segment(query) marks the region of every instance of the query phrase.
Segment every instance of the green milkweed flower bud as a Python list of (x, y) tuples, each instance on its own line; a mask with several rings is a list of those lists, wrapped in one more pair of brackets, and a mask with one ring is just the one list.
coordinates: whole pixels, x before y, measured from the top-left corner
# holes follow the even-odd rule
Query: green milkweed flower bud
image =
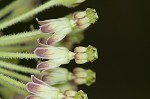
[(41, 70), (39, 71), (44, 71), (50, 69), (52, 69), (58, 67), (63, 64), (68, 64), (70, 61), (71, 60), (74, 58), (74, 53), (68, 50), (67, 48), (63, 47), (58, 47), (51, 46), (47, 47), (40, 47), (36, 48), (34, 52), (35, 54), (35, 56), (36, 54), (38, 58), (46, 59), (50, 59), (48, 61), (42, 62), (38, 64), (37, 69)]
[(90, 45), (87, 47), (77, 47), (74, 49), (75, 55), (75, 62), (78, 64), (83, 64), (87, 62), (92, 62), (98, 58), (98, 53), (96, 48)]
[(70, 80), (72, 79), (72, 74), (65, 68), (59, 68), (61, 67), (50, 70), (46, 71), (48, 73), (41, 76), (43, 77), (41, 77), (42, 81), (43, 81), (50, 85), (62, 84), (66, 83)]
[(95, 9), (89, 8), (88, 8), (84, 11), (78, 12), (74, 14), (74, 17), (76, 21), (78, 28), (82, 29), (86, 29), (88, 27), (92, 24), (93, 24), (97, 21), (98, 17), (98, 16)]
[(91, 69), (86, 70), (82, 68), (75, 68), (73, 72), (74, 78), (73, 80), (75, 83), (80, 85), (81, 84), (85, 84), (89, 86), (93, 83), (95, 82), (96, 77), (96, 73), (94, 71), (90, 70)]
[(87, 97), (87, 93), (86, 95), (83, 91), (79, 91), (77, 92), (78, 91), (66, 90), (65, 92), (61, 92), (58, 88), (54, 87), (53, 87), (49, 85), (37, 78), (33, 75), (31, 77), (32, 82), (28, 82), (26, 85), (27, 91), (33, 95), (30, 95), (25, 98), (26, 99), (88, 99)]
[(98, 16), (95, 9), (87, 8), (86, 11), (77, 12), (73, 14), (70, 15), (71, 18), (67, 17), (60, 18), (56, 19), (52, 19), (48, 20), (40, 21), (37, 19), (37, 22), (41, 25), (40, 27), (40, 31), (45, 34), (52, 34), (52, 36), (47, 39), (46, 40), (44, 43), (40, 42), (40, 40), (38, 40), (40, 44), (47, 45), (52, 45), (60, 41), (65, 38), (68, 34), (74, 31), (80, 31), (84, 30), (92, 24), (93, 24), (97, 21), (98, 17)]

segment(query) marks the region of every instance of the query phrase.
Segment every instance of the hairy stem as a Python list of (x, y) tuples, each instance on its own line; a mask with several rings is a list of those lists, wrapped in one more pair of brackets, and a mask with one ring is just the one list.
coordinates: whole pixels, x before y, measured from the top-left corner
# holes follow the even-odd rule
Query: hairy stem
[(28, 51), (28, 52), (33, 50), (35, 47), (30, 45), (24, 46), (23, 46), (19, 45), (21, 46), (10, 46), (2, 47), (1, 46), (0, 51), (11, 52), (24, 52)]
[(0, 11), (0, 22), (2, 23), (6, 21), (10, 20), (27, 12), (28, 12), (33, 9), (39, 5), (39, 0), (14, 0), (14, 1), (1, 10)]
[(26, 90), (26, 85), (20, 82), (13, 79), (2, 74), (0, 74), (0, 80), (3, 81), (4, 81), (12, 85), (20, 88)]
[(1, 41), (0, 46), (5, 46), (19, 44), (32, 41), (37, 39), (41, 37), (47, 36), (48, 35), (44, 35), (40, 32), (42, 31), (36, 30), (35, 31), (25, 32), (19, 33), (15, 35), (14, 33), (14, 35), (2, 36), (0, 38), (0, 43)]
[(12, 11), (15, 6), (19, 4), (21, 0), (16, 0), (14, 1), (10, 4), (1, 10), (0, 11), (0, 19), (2, 17), (11, 11)]
[(0, 52), (0, 58), (9, 58), (22, 59), (37, 59), (38, 58), (35, 54), (29, 53), (20, 53), (6, 52)]
[(60, 3), (55, 1), (57, 0), (51, 0), (42, 5), (28, 12), (17, 17), (13, 19), (8, 21), (1, 24), (0, 25), (0, 30), (4, 29), (12, 25), (22, 21), (28, 18), (33, 16), (34, 15), (42, 11), (51, 7), (59, 4)]
[(7, 75), (11, 77), (16, 78), (20, 80), (28, 82), (31, 81), (30, 77), (28, 77), (24, 75), (11, 71), (4, 69), (0, 68), (0, 73)]
[[(27, 96), (25, 95), (29, 95), (29, 93), (24, 89), (22, 89), (18, 87), (14, 86), (8, 82), (3, 80), (0, 81), (0, 85), (1, 85), (5, 87), (9, 90), (14, 92), (18, 92), (17, 93)], [(3, 90), (2, 89), (2, 91), (3, 91)]]
[(40, 71), (35, 69), (30, 68), (22, 66), (23, 65), (18, 65), (6, 62), (0, 60), (0, 67), (2, 67), (13, 70), (22, 72), (26, 73), (35, 74), (40, 74)]

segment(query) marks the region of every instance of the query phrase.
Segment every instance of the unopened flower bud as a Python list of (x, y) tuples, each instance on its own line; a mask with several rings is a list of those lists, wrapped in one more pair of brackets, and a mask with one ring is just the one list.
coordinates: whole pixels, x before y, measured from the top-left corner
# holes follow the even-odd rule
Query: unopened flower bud
[[(45, 34), (49, 33), (48, 34), (52, 33), (51, 34), (53, 33), (53, 35), (46, 40), (45, 43), (45, 44), (50, 45), (52, 45), (61, 40), (69, 33), (72, 31), (72, 26), (70, 25), (70, 21), (66, 18), (61, 18), (57, 19), (52, 19), (48, 20), (40, 21), (37, 19), (36, 18), (37, 22), (41, 25), (40, 27), (40, 31), (41, 29), (42, 33), (47, 33)], [(39, 43), (41, 43), (40, 41)]]
[(81, 90), (77, 92), (76, 91), (68, 90), (64, 92), (64, 95), (67, 96), (63, 99), (88, 99), (87, 94), (86, 94)]
[(81, 85), (86, 83), (86, 79), (82, 78), (77, 78), (79, 79), (75, 79), (74, 82), (79, 85)]
[(87, 54), (85, 53), (76, 53), (75, 55), (76, 59), (78, 59), (81, 60), (79, 59), (86, 60), (87, 58)]
[(81, 53), (86, 51), (88, 49), (85, 47), (79, 46), (81, 47), (76, 47), (74, 50), (75, 53)]
[(75, 98), (69, 97), (65, 97), (65, 99), (73, 99)]
[(58, 44), (54, 46), (63, 46), (69, 48), (67, 49), (72, 49), (74, 46), (74, 44), (79, 44), (83, 41), (84, 37), (84, 33), (82, 32), (72, 31), (74, 32), (69, 33), (62, 41), (57, 43)]
[(77, 19), (78, 19), (82, 18), (86, 16), (86, 12), (84, 11), (80, 12), (78, 12), (73, 16)]
[(32, 94), (32, 95), (27, 96), (25, 99), (47, 99), (45, 98), (54, 99), (63, 99), (61, 98), (57, 98), (64, 95), (60, 92), (60, 90), (54, 87), (50, 86), (44, 82), (40, 80), (34, 76), (33, 75), (31, 76), (32, 82), (28, 82), (26, 85), (27, 89), (28, 92)]
[(97, 59), (98, 59), (98, 53), (96, 48), (90, 45), (87, 47), (86, 53), (88, 57), (87, 58), (88, 61), (92, 62)]
[[(20, 94), (16, 94), (10, 99), (25, 99), (25, 96)], [(0, 99), (2, 99), (1, 97)]]
[(73, 72), (74, 79), (73, 80), (75, 83), (80, 85), (81, 84), (85, 84), (89, 86), (90, 85), (95, 82), (96, 76), (95, 72), (91, 70), (90, 69), (86, 70), (82, 68), (75, 68)]
[(89, 8), (87, 8), (86, 11), (83, 11), (75, 13), (74, 17), (77, 22), (77, 26), (81, 29), (85, 29), (90, 26), (90, 25), (95, 23), (97, 21), (98, 17), (98, 16), (95, 9)]
[(76, 84), (72, 82), (67, 82), (69, 83), (61, 84), (53, 85), (57, 88), (58, 88), (63, 92), (65, 92), (67, 90), (75, 90), (75, 92), (78, 88), (77, 84)]
[(75, 51), (75, 62), (78, 64), (83, 64), (90, 61), (91, 62), (92, 62), (98, 58), (98, 57), (97, 53), (98, 55), (97, 50), (96, 48), (92, 46), (88, 46), (87, 48), (85, 47), (79, 47), (75, 48), (74, 53)]
[(71, 97), (76, 96), (74, 95), (78, 92), (72, 90), (68, 90), (64, 92), (65, 97), (66, 96), (70, 96)]
[(89, 61), (87, 61), (87, 60), (75, 59), (75, 62), (78, 64), (83, 64)]
[(52, 46), (48, 47), (42, 47), (36, 48), (34, 52), (35, 54), (35, 56), (36, 54), (38, 58), (46, 59), (50, 59), (48, 61), (42, 62), (38, 64), (37, 69), (38, 69), (42, 71), (49, 70), (47, 69), (52, 69), (58, 67), (63, 64), (68, 64), (70, 61), (71, 60), (74, 58), (74, 53), (68, 50), (67, 48), (63, 47), (57, 47)]
[(85, 93), (81, 90), (79, 91), (78, 91), (74, 97), (74, 99), (88, 99), (87, 94)]
[[(43, 45), (52, 45), (60, 41), (65, 38), (67, 34), (74, 32), (78, 32), (76, 31), (80, 32), (84, 30), (92, 24), (94, 24), (98, 18), (98, 16), (95, 10), (96, 9), (87, 8), (86, 11), (76, 12), (75, 14), (71, 14), (65, 17), (56, 19), (52, 19), (48, 20), (40, 21), (37, 19), (37, 22), (41, 25), (40, 28), (41, 32), (47, 34), (52, 34), (51, 37), (50, 37), (44, 41), (44, 44), (39, 38), (38, 42)], [(67, 3), (80, 3), (84, 1), (85, 0), (61, 0), (58, 2), (64, 2), (64, 5), (70, 5)]]
[(42, 77), (42, 81), (43, 81), (50, 85), (63, 84), (69, 81), (70, 79), (71, 81), (71, 76), (70, 78), (71, 74), (66, 68), (55, 68), (57, 69), (49, 70), (48, 70), (46, 75), (45, 73)]

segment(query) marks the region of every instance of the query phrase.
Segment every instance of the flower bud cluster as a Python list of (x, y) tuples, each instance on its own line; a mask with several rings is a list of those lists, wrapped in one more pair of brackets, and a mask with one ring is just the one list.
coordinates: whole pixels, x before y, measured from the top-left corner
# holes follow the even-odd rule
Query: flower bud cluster
[(80, 46), (82, 47), (77, 47), (74, 49), (75, 57), (75, 62), (78, 64), (83, 64), (87, 62), (92, 62), (98, 58), (98, 56), (97, 49), (94, 47), (90, 45), (88, 47), (84, 47)]
[(95, 82), (96, 76), (95, 72), (89, 69), (88, 70), (81, 68), (76, 68), (72, 71), (74, 72), (70, 72), (65, 68), (58, 67), (60, 68), (56, 68), (51, 70), (47, 70), (46, 73), (41, 74), (41, 80), (50, 85), (58, 85), (67, 83), (71, 82), (77, 85), (85, 84), (89, 86), (90, 85)]
[[(16, 65), (9, 63), (1, 62), (2, 66), (7, 69), (1, 70), (2, 73), (0, 78), (6, 82), (11, 81), (11, 86), (7, 85), (3, 87), (19, 88), (11, 92), (16, 95), (12, 98), (17, 98), (19, 99), (25, 96), (22, 96), (28, 94), (24, 89), (25, 89), (31, 94), (24, 99), (88, 99), (87, 94), (82, 91), (83, 90), (78, 91), (78, 85), (84, 84), (89, 86), (95, 82), (96, 78), (96, 73), (90, 69), (76, 68), (71, 73), (67, 68), (58, 67), (62, 65), (69, 64), (70, 60), (74, 59), (76, 64), (83, 64), (87, 62), (92, 62), (98, 59), (98, 53), (96, 48), (90, 45), (87, 47), (80, 46), (75, 48), (74, 51), (71, 51), (67, 48), (71, 48), (75, 43), (79, 43), (84, 39), (83, 33), (89, 26), (93, 24), (98, 20), (98, 16), (95, 9), (88, 8), (84, 11), (75, 12), (67, 16), (60, 18), (56, 19), (52, 19), (41, 21), (37, 18), (36, 19), (39, 24), (39, 30), (35, 30), (32, 28), (33, 32), (18, 33), (18, 34), (2, 38), (1, 37), (2, 46), (6, 47), (10, 52), (5, 52), (4, 48), (0, 54), (2, 58), (9, 58), (41, 59), (37, 66), (37, 70), (26, 67)], [(55, 5), (62, 5), (68, 7), (75, 7), (86, 0), (51, 0), (44, 4), (34, 9), (32, 9), (39, 5), (39, 0), (17, 0), (15, 1), (3, 10), (0, 12), (4, 12), (2, 14), (10, 14), (8, 19), (10, 19), (7, 23), (7, 17), (4, 21), (4, 24), (1, 25), (1, 29), (5, 28), (11, 25), (24, 20), (27, 18), (32, 16), (43, 10)], [(30, 52), (31, 48), (37, 46), (34, 41), (37, 38), (38, 43), (42, 45), (41, 47), (37, 47), (33, 53), (22, 53), (22, 51)], [(27, 76), (17, 73), (8, 71), (10, 69), (13, 71), (19, 71), (25, 73), (35, 74), (37, 76), (31, 75), (31, 81)], [(60, 43), (61, 47), (53, 45), (64, 39), (62, 43)], [(5, 43), (11, 40), (17, 40), (13, 43)], [(26, 46), (25, 48), (21, 48), (22, 44)], [(4, 13), (5, 10), (11, 13)], [(16, 47), (13, 53), (13, 47)], [(13, 77), (11, 78), (4, 75), (6, 75)], [(18, 4), (23, 4), (25, 5), (21, 6)], [(15, 18), (11, 18), (12, 16), (16, 16)], [(17, 80), (12, 79), (17, 77)], [(24, 80), (24, 83), (19, 82)], [(69, 38), (63, 39), (67, 36)], [(1, 91), (2, 90), (5, 92), (2, 87)], [(19, 46), (16, 44), (21, 44)], [(34, 10), (29, 11), (30, 9)], [(22, 94), (21, 96), (18, 93)], [(1, 31), (0, 35), (2, 35)], [(9, 49), (9, 45), (11, 45)], [(3, 85), (3, 81), (1, 84)], [(35, 44), (34, 46), (31, 45)], [(20, 14), (20, 16), (17, 15)]]
[(71, 90), (66, 90), (64, 93), (62, 92), (57, 88), (53, 87), (49, 85), (37, 78), (33, 75), (31, 77), (32, 82), (30, 82), (26, 84), (27, 88), (27, 91), (32, 94), (34, 95), (30, 95), (25, 98), (26, 99), (88, 99), (87, 95), (82, 91), (77, 91), (79, 92)]
[(93, 83), (95, 82), (96, 77), (96, 73), (94, 71), (90, 70), (91, 69), (86, 70), (82, 68), (75, 68), (73, 72), (74, 76), (74, 82), (79, 85), (81, 84), (85, 84), (89, 86)]
[(34, 52), (37, 57), (40, 58), (44, 59), (48, 59), (48, 61), (42, 62), (37, 65), (37, 69), (41, 70), (39, 71), (44, 71), (46, 70), (55, 68), (61, 66), (59, 65), (67, 64), (71, 61), (69, 60), (75, 59), (75, 62), (78, 64), (83, 64), (87, 62), (92, 62), (98, 58), (98, 56), (97, 49), (94, 47), (90, 45), (91, 46), (85, 47), (76, 47), (74, 51), (74, 52), (69, 51), (67, 48), (63, 47), (56, 47), (52, 46), (46, 47), (42, 47), (36, 48)]
[(88, 8), (84, 11), (76, 12), (74, 15), (74, 20), (76, 20), (77, 27), (80, 29), (84, 29), (88, 28), (91, 24), (93, 24), (97, 21), (98, 17), (98, 16), (95, 9), (89, 8)]
[(87, 94), (86, 94), (81, 90), (77, 92), (72, 90), (68, 90), (64, 92), (65, 98), (63, 99), (88, 99)]
[(41, 21), (40, 22), (37, 18), (37, 22), (41, 25), (40, 28), (41, 32), (45, 34), (52, 34), (52, 36), (45, 40), (47, 41), (44, 41), (44, 43), (39, 40), (38, 40), (40, 44), (45, 45), (53, 45), (58, 42), (65, 38), (66, 35), (72, 32), (77, 29), (81, 31), (86, 29), (87, 28), (92, 24), (93, 24), (97, 21), (98, 17), (98, 16), (95, 9), (87, 8), (87, 10), (85, 11), (76, 12), (73, 14), (71, 14), (71, 17), (73, 18), (62, 17), (64, 18), (53, 19)]
[[(87, 47), (82, 47), (82, 46), (74, 48), (74, 52), (70, 51), (65, 47), (58, 47), (52, 46), (63, 39), (70, 33), (74, 34), (78, 32), (83, 32), (83, 30), (87, 29), (90, 25), (95, 23), (97, 21), (98, 17), (98, 16), (95, 9), (88, 8), (84, 11), (81, 11), (70, 14), (70, 17), (67, 16), (62, 18), (40, 21), (36, 18), (37, 22), (42, 26), (40, 26), (40, 30), (42, 33), (52, 35), (49, 37), (47, 37), (43, 39), (39, 38), (38, 41), (44, 47), (39, 47), (35, 49), (34, 54), (39, 58), (46, 60), (47, 61), (41, 62), (37, 65), (37, 69), (41, 71), (45, 71), (40, 74), (40, 79), (36, 78), (35, 76), (31, 75), (32, 82), (27, 83), (27, 91), (34, 95), (31, 95), (25, 98), (28, 99), (88, 99), (87, 95), (82, 91), (74, 91), (77, 90), (77, 85), (85, 84), (88, 86), (95, 82), (96, 77), (96, 73), (93, 71), (89, 69), (88, 70), (81, 68), (76, 68), (72, 71), (74, 72), (69, 72), (68, 69), (59, 67), (61, 65), (68, 64), (73, 58), (77, 64), (83, 64), (87, 62), (92, 62), (98, 58), (98, 54), (96, 48), (90, 45)], [(68, 7), (73, 7), (86, 0), (55, 0), (57, 1)], [(66, 44), (71, 45), (75, 42), (79, 41), (77, 40), (69, 40), (65, 42)], [(67, 43), (68, 41), (72, 41), (71, 43)], [(73, 37), (69, 37), (72, 39)], [(74, 37), (76, 39), (78, 37)], [(72, 90), (69, 89), (74, 89)]]
[(63, 84), (69, 81), (70, 80), (72, 80), (72, 73), (71, 73), (65, 68), (64, 68), (58, 67), (60, 68), (56, 68), (51, 70), (46, 71), (47, 73), (46, 74), (42, 74), (41, 77), (42, 81), (46, 82), (47, 84), (52, 85)]
[(45, 61), (38, 64), (37, 67), (38, 70), (43, 71), (50, 69), (52, 69), (58, 67), (63, 64), (68, 64), (70, 61), (71, 60), (74, 58), (74, 53), (68, 50), (67, 48), (63, 47), (58, 47), (50, 46), (48, 47), (42, 47), (36, 48), (34, 52), (35, 54), (35, 56), (36, 54), (38, 58), (47, 59), (49, 60), (47, 61)]

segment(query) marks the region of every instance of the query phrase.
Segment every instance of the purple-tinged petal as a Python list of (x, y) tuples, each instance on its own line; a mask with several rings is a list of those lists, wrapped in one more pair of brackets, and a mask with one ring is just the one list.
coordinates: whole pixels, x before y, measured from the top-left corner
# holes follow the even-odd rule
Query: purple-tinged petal
[(49, 51), (47, 47), (39, 47), (41, 48), (37, 48), (34, 50), (34, 54), (35, 54), (40, 58), (48, 59), (49, 55)]
[(42, 99), (44, 98), (34, 95), (30, 95), (25, 98), (26, 99)]
[(68, 56), (68, 52), (70, 52), (66, 49), (65, 49), (58, 47), (48, 46), (50, 47), (41, 47), (37, 48), (34, 50), (34, 54), (38, 56), (39, 58), (48, 59), (56, 59)]
[(54, 31), (55, 33), (54, 28), (50, 27), (50, 24), (47, 24), (40, 26), (40, 31), (43, 33), (54, 33)]
[(48, 84), (47, 84), (41, 80), (40, 80), (33, 75), (31, 75), (31, 78), (32, 82), (39, 84), (40, 84), (48, 86)]
[[(46, 82), (47, 84), (52, 85), (57, 84), (55, 80), (54, 81), (55, 77), (48, 77), (48, 75), (44, 75), (43, 77), (42, 75), (42, 81)], [(49, 76), (50, 76), (50, 75), (49, 74)], [(54, 78), (54, 79), (53, 80), (53, 78)], [(57, 79), (57, 78), (56, 77), (56, 79)]]
[[(69, 26), (60, 26), (62, 27), (58, 27), (55, 29), (55, 33), (49, 38), (47, 40), (46, 44), (48, 45), (52, 45), (60, 41), (61, 40), (68, 34), (72, 31), (72, 28)], [(63, 24), (62, 23), (62, 25), (63, 25)]]
[(46, 71), (46, 70), (55, 68), (61, 65), (59, 64), (53, 63), (49, 61), (45, 61), (47, 62), (42, 62), (37, 65), (37, 69), (41, 71)]
[(51, 97), (56, 96), (59, 92), (59, 90), (57, 88), (49, 86), (41, 85), (43, 84), (39, 84), (32, 82), (30, 82), (26, 84), (27, 90), (29, 92), (32, 94), (42, 97)]
[[(42, 81), (43, 81), (48, 84), (51, 85), (59, 84), (63, 84), (67, 82), (69, 80), (68, 76), (69, 78), (68, 74), (69, 76), (69, 72), (65, 69), (57, 68), (58, 69), (56, 69), (53, 71), (52, 71), (47, 75), (42, 76)], [(60, 69), (61, 71), (58, 70)]]
[(48, 45), (52, 45), (62, 40), (66, 35), (58, 35), (60, 34), (56, 35), (54, 33), (54, 35), (47, 39), (46, 44)]
[(48, 76), (50, 75), (45, 75), (43, 76), (42, 77), (42, 81), (46, 82), (51, 80), (49, 78)]
[(48, 47), (47, 46), (49, 45), (46, 44), (46, 40), (41, 39), (37, 39), (37, 42), (42, 46)]
[(14, 94), (11, 99), (24, 99), (26, 96), (19, 94)]
[(28, 92), (32, 93), (33, 94), (38, 95), (39, 94), (39, 90), (41, 86), (39, 85), (41, 84), (37, 84), (33, 82), (30, 82), (26, 84), (27, 88), (26, 86)]
[(40, 26), (40, 30), (44, 33), (53, 33), (61, 31), (63, 29), (69, 27), (65, 25), (64, 26), (65, 22), (63, 25), (63, 21), (59, 20), (56, 20), (52, 21), (46, 24)]

